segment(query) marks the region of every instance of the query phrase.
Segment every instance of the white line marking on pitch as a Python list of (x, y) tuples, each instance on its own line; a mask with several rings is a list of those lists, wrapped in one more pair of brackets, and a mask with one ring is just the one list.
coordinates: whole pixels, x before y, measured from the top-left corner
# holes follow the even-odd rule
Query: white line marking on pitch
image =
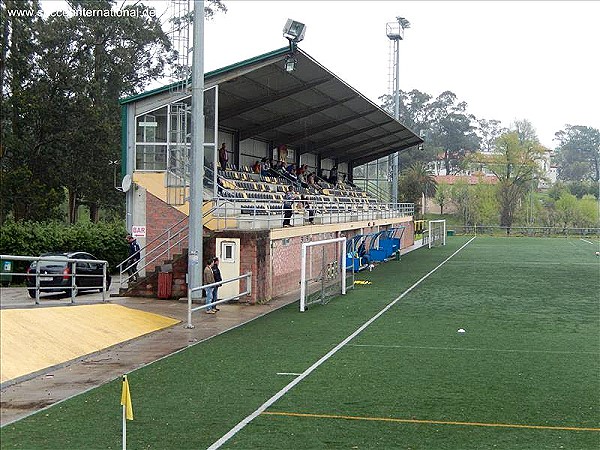
[(464, 351), (498, 352), (517, 353), (537, 353), (560, 354), (585, 354), (598, 355), (600, 352), (562, 351), (543, 350), (497, 349), (475, 348), (445, 347), (408, 346), (396, 345), (370, 344), (349, 344), (349, 346), (358, 347), (394, 348), (407, 349), (441, 350)]
[(590, 244), (595, 245), (594, 243), (588, 240), (581, 238), (580, 239), (580, 240)]
[(293, 373), (283, 372), (279, 372), (281, 373), (277, 373), (277, 375), (281, 375), (294, 376), (299, 376), (303, 374), (299, 373)]
[(247, 425), (304, 379), (363, 331), (376, 320), (426, 279), (435, 272), (474, 240), (475, 237), (472, 238), (432, 270), (421, 278), (399, 296), (386, 306), (379, 312), (360, 327), (312, 365), (301, 374), (264, 403), (255, 411), (242, 420), (229, 431), (209, 447), (208, 450), (215, 450), (219, 448)]

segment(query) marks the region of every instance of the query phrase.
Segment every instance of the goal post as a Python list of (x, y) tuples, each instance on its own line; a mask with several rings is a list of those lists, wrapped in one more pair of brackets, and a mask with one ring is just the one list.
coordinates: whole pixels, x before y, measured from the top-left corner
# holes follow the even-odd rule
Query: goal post
[(304, 312), (310, 304), (319, 303), (324, 304), (330, 298), (342, 294), (346, 294), (346, 237), (337, 238), (305, 243), (302, 244), (301, 257), (300, 302), (300, 311)]
[(444, 219), (442, 220), (430, 220), (428, 223), (428, 247), (431, 248), (437, 246), (446, 245), (446, 220)]

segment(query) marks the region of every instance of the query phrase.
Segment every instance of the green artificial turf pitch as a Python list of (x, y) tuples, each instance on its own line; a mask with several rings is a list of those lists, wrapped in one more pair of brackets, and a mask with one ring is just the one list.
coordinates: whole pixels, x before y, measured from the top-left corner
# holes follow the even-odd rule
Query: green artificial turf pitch
[[(222, 448), (255, 449), (385, 448), (412, 449), (559, 449), (600, 449), (600, 317), (598, 287), (600, 263), (595, 246), (578, 239), (477, 237), (397, 302), (224, 444)], [(444, 248), (421, 249), (356, 276), (372, 284), (358, 285), (345, 296), (300, 314), (296, 303), (129, 374), (135, 420), (128, 423), (128, 448), (185, 449), (207, 448), (294, 379), (296, 373), (302, 373), (465, 244), (471, 238), (453, 237)], [(65, 449), (118, 448), (121, 444), (120, 379), (1, 429), (1, 448), (42, 448)]]

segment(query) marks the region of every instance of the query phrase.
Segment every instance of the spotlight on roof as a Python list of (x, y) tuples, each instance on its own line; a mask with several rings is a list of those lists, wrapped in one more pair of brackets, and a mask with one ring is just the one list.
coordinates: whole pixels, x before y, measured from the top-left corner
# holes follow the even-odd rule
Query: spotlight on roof
[(284, 68), (285, 67), (286, 72), (293, 72), (296, 68), (297, 63), (297, 59), (292, 55), (291, 54), (286, 57)]
[(302, 23), (295, 21), (291, 19), (288, 19), (283, 29), (283, 36), (290, 41), (290, 45), (292, 42), (296, 44), (303, 40), (306, 30), (306, 26)]

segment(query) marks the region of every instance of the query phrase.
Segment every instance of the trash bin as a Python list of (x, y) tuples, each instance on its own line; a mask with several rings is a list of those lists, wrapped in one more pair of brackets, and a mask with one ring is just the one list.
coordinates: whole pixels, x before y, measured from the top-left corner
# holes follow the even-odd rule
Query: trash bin
[(163, 299), (167, 299), (171, 298), (172, 294), (172, 284), (173, 276), (172, 272), (158, 272), (158, 298)]
[(447, 236), (454, 236), (455, 234), (455, 230), (447, 230)]
[(9, 286), (12, 281), (13, 261), (5, 260), (0, 260), (0, 284), (3, 286)]

